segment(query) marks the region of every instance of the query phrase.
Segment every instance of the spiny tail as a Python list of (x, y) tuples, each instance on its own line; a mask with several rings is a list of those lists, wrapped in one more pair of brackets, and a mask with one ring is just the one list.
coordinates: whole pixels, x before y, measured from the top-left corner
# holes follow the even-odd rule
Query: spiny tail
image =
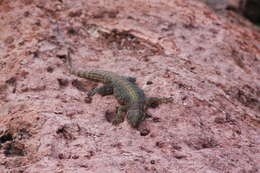
[(68, 52), (66, 60), (66, 64), (68, 69), (70, 73), (83, 78), (89, 78), (87, 79), (91, 78), (89, 75), (88, 71), (77, 70), (74, 68), (73, 67), (71, 57), (71, 51), (73, 50), (69, 49), (68, 48)]
[(70, 73), (75, 73), (72, 71), (74, 71), (71, 60), (71, 54), (70, 56), (71, 51), (69, 48), (68, 51), (66, 58), (66, 64), (68, 69)]

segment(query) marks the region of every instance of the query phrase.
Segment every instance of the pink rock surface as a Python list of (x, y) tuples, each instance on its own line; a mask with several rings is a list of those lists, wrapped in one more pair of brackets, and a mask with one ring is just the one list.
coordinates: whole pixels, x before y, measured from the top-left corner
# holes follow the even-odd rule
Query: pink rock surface
[[(0, 5), (0, 120), (0, 172), (25, 173), (83, 173), (87, 172), (136, 173), (142, 172), (175, 173), (185, 172), (214, 173), (255, 173), (260, 171), (260, 99), (260, 37), (259, 30), (247, 21), (231, 12), (217, 14), (200, 1), (166, 0), (133, 1), (117, 0), (87, 0), (62, 0), (58, 1), (42, 0), (29, 0), (15, 1), (1, 0)], [(70, 75), (64, 64), (64, 57), (69, 46), (73, 51), (73, 65), (81, 69), (98, 69), (114, 71), (122, 75), (137, 77), (137, 85), (144, 90), (147, 96), (171, 97), (175, 100), (170, 104), (163, 104), (159, 108), (147, 110), (153, 116), (145, 120), (138, 129), (132, 129), (126, 121), (118, 126), (112, 126), (105, 116), (113, 115), (118, 104), (113, 96), (102, 97), (96, 94), (91, 100), (86, 100), (86, 92), (98, 84)]]

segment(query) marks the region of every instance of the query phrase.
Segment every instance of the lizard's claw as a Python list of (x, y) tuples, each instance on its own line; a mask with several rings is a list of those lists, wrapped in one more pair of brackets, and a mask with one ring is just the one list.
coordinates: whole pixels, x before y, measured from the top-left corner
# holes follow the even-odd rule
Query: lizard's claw
[(120, 122), (119, 121), (115, 119), (115, 120), (112, 121), (112, 124), (116, 126), (120, 124)]
[(112, 122), (112, 124), (116, 126), (123, 122), (123, 119), (119, 119), (115, 118)]

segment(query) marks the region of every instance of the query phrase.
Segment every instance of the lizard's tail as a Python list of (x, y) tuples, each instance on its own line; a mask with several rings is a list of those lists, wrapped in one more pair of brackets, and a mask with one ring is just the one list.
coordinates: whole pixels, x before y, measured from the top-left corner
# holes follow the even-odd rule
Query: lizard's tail
[(93, 76), (89, 71), (84, 71), (75, 69), (72, 64), (71, 54), (72, 50), (69, 48), (68, 47), (68, 52), (66, 58), (66, 65), (70, 73), (82, 78), (91, 79), (93, 80), (94, 77)]
[(71, 50), (72, 49), (68, 48), (68, 52), (66, 58), (66, 64), (69, 71), (69, 72), (74, 74), (75, 72), (75, 70), (73, 69), (71, 57)]
[(85, 77), (86, 75), (84, 71), (78, 70), (75, 69), (72, 64), (71, 54), (72, 50), (69, 48), (68, 47), (68, 52), (66, 58), (66, 65), (70, 73), (80, 77)]

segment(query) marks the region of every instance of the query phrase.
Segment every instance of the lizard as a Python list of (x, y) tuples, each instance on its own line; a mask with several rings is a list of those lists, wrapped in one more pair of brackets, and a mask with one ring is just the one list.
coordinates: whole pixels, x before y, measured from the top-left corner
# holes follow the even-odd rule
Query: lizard
[(172, 99), (164, 97), (163, 98), (151, 97), (146, 97), (143, 90), (138, 87), (136, 83), (136, 77), (121, 76), (114, 72), (101, 70), (93, 70), (87, 71), (75, 69), (72, 65), (70, 53), (69, 50), (66, 59), (66, 64), (68, 69), (70, 73), (76, 76), (94, 81), (100, 82), (104, 84), (103, 86), (97, 87), (89, 91), (87, 95), (90, 97), (94, 96), (97, 93), (102, 96), (111, 95), (113, 94), (121, 106), (117, 109), (115, 118), (112, 122), (112, 124), (117, 125), (125, 120), (123, 115), (126, 111), (126, 117), (131, 127), (137, 128), (142, 121), (147, 117), (146, 111), (148, 107), (156, 107), (162, 103), (167, 103), (172, 101)]

